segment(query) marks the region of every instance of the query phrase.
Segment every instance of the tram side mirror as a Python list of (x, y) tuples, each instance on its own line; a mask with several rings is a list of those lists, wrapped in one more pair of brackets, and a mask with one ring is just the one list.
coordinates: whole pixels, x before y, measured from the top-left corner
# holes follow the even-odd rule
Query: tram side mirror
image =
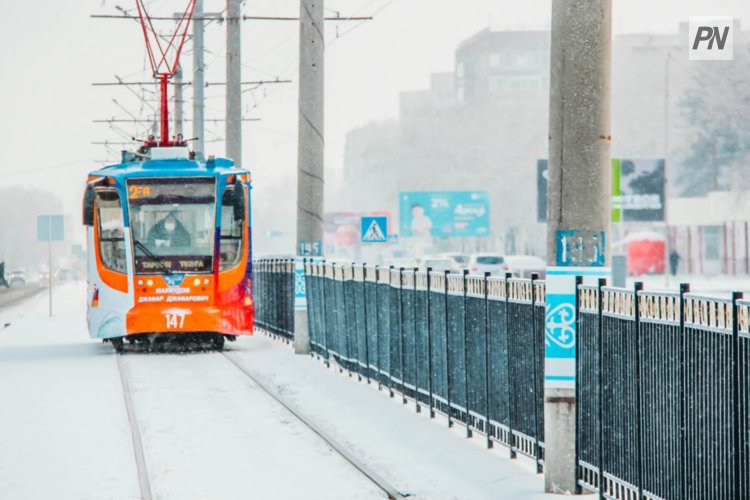
[(90, 182), (86, 188), (84, 196), (83, 207), (83, 212), (82, 216), (83, 220), (83, 224), (86, 226), (94, 226), (94, 212), (95, 192), (94, 187)]
[(233, 213), (235, 221), (240, 221), (244, 220), (246, 211), (245, 202), (244, 189), (242, 183), (238, 181), (235, 181), (233, 191)]

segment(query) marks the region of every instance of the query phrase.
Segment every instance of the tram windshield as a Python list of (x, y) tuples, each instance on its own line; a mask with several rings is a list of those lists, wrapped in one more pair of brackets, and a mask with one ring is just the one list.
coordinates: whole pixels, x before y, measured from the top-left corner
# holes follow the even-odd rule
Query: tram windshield
[(215, 207), (216, 190), (214, 178), (160, 178), (156, 179), (132, 179), (128, 181), (128, 194), (130, 225), (133, 235), (136, 274), (162, 274), (208, 272), (212, 271), (215, 239), (216, 216)]

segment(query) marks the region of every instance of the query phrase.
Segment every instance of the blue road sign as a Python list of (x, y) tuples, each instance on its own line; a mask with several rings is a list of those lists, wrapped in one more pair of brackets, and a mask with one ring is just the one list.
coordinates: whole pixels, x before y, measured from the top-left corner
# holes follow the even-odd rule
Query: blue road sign
[(37, 237), (38, 241), (60, 241), (64, 240), (64, 224), (62, 215), (39, 215), (37, 218)]
[(360, 225), (361, 229), (361, 243), (388, 243), (388, 233), (387, 229), (388, 223), (387, 217), (383, 216), (362, 216)]

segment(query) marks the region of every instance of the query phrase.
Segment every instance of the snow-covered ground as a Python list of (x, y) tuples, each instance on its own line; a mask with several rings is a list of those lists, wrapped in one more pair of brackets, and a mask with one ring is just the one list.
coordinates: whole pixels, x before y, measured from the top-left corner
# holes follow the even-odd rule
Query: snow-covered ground
[[(385, 498), (379, 489), (219, 353), (158, 354), (127, 353), (123, 358), (141, 433), (152, 494), (159, 499), (215, 498), (312, 499)], [(84, 286), (71, 284), (55, 289), (55, 317), (48, 319), (45, 294), (0, 311), (0, 499), (140, 498), (130, 431), (115, 356), (109, 345), (88, 339), (84, 323)], [(228, 355), (308, 417), (374, 471), (403, 492), (424, 499), (544, 498), (542, 476), (536, 474), (530, 460), (509, 460), (507, 449), (485, 450), (483, 437), (467, 440), (461, 427), (448, 430), (445, 421), (415, 414), (413, 406), (399, 404), (372, 386), (360, 383), (307, 356), (294, 356), (289, 346), (261, 335), (227, 344)]]

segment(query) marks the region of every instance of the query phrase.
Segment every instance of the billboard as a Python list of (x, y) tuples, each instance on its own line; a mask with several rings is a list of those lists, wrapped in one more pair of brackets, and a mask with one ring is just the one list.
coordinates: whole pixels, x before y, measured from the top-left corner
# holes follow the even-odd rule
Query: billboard
[[(613, 161), (613, 222), (627, 221), (664, 221), (665, 173), (665, 163), (663, 159), (622, 159), (617, 164)], [(615, 183), (615, 179), (619, 179), (619, 183)], [(620, 212), (618, 218), (618, 208)]]
[(401, 192), (399, 208), (400, 236), (405, 237), (446, 237), (489, 236), (489, 196), (487, 191), (418, 191), (416, 192)]
[[(612, 159), (612, 222), (651, 221), (664, 221), (665, 172), (663, 159)], [(548, 181), (547, 176), (548, 164), (547, 160), (537, 160), (537, 218), (539, 222), (547, 222), (547, 191)]]

